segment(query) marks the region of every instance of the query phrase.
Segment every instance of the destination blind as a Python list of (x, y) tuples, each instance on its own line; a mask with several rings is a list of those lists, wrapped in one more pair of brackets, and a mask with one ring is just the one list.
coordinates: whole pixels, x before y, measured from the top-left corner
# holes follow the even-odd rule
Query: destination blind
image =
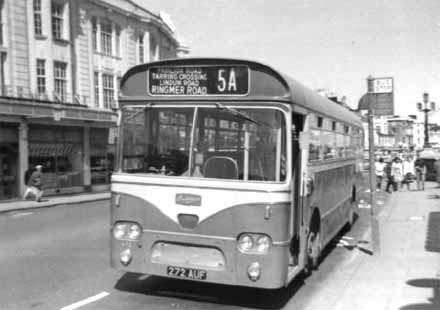
[(184, 66), (162, 67), (150, 67), (148, 74), (148, 90), (150, 95), (185, 96), (234, 95), (246, 95), (249, 91), (249, 67), (242, 65), (235, 66)]

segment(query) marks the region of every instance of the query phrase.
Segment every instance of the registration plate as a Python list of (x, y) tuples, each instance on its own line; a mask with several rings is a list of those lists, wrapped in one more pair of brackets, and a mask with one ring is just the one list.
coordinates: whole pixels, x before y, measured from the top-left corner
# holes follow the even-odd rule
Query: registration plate
[(188, 279), (195, 280), (206, 280), (207, 276), (207, 271), (205, 270), (189, 268), (178, 267), (172, 266), (167, 266), (167, 275), (169, 276)]

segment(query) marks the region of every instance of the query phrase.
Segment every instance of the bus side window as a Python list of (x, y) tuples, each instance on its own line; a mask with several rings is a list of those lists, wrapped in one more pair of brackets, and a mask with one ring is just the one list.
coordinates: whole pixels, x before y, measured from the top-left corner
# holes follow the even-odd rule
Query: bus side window
[(320, 131), (318, 130), (311, 130), (310, 133), (309, 155), (309, 161), (321, 160), (322, 147), (320, 139)]

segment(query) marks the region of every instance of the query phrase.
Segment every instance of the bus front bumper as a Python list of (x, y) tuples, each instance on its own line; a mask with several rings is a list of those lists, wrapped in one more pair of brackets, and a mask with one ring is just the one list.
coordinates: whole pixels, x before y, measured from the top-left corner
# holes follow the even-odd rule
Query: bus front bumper
[(288, 252), (288, 242), (276, 242), (266, 254), (250, 254), (240, 252), (237, 248), (237, 243), (235, 239), (219, 237), (174, 234), (157, 232), (143, 233), (141, 241), (122, 241), (111, 238), (111, 267), (121, 270), (159, 276), (205, 282), (264, 288), (278, 288), (284, 286), (287, 280)]

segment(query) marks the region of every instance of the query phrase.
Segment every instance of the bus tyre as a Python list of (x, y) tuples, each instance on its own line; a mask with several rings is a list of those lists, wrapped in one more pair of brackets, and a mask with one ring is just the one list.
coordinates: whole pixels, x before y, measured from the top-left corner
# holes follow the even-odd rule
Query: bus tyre
[(320, 239), (320, 235), (319, 232), (311, 231), (310, 232), (307, 239), (307, 255), (306, 270), (306, 274), (310, 274), (312, 270), (314, 270), (318, 268), (321, 251)]

